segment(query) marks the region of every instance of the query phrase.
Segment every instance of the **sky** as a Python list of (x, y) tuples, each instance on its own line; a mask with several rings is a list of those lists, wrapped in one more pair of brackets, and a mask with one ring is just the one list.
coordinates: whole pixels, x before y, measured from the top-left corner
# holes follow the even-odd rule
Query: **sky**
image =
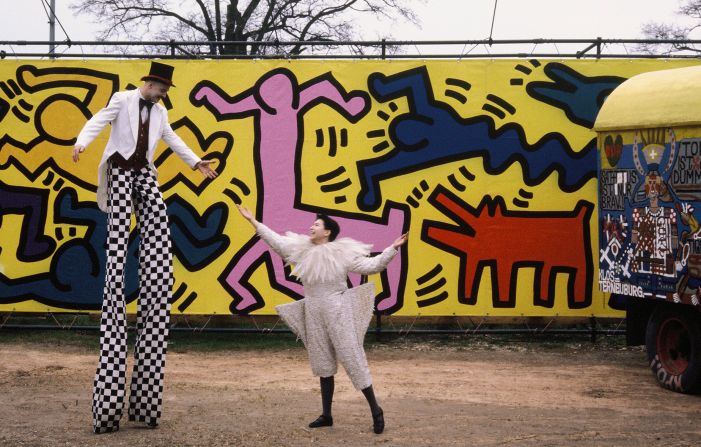
[[(652, 21), (681, 24), (692, 23), (688, 18), (676, 14), (681, 0), (498, 0), (493, 32), (493, 39), (570, 38), (641, 38), (641, 25)], [(372, 19), (357, 19), (356, 22), (367, 40), (372, 40), (383, 34), (389, 33), (397, 40), (440, 40), (481, 39), (489, 37), (495, 0), (406, 0), (414, 9), (421, 21), (421, 28), (400, 20), (379, 22)], [(0, 0), (4, 7), (0, 20), (0, 40), (49, 40), (48, 21), (40, 0)], [(75, 0), (56, 0), (56, 14), (72, 40), (94, 40), (98, 27), (90, 16), (74, 16), (68, 5)], [(566, 51), (562, 48), (542, 45), (539, 51)], [(57, 26), (56, 37), (58, 41), (65, 40), (65, 34)], [(22, 49), (0, 47), (9, 53)], [(416, 48), (417, 52), (431, 51), (424, 48)], [(185, 0), (174, 0), (175, 5)]]

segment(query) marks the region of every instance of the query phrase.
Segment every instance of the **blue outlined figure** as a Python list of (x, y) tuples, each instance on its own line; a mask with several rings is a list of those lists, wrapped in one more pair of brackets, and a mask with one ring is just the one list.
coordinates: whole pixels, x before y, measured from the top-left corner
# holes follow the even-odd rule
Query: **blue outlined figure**
[(554, 172), (558, 173), (558, 186), (565, 192), (576, 191), (596, 175), (596, 148), (594, 139), (579, 152), (575, 152), (560, 133), (548, 133), (533, 145), (527, 143), (522, 126), (510, 122), (496, 131), (494, 121), (489, 115), (463, 118), (450, 106), (434, 98), (426, 67), (420, 67), (389, 76), (374, 72), (370, 75), (368, 81), (370, 91), (381, 103), (406, 96), (410, 111), (394, 118), (389, 124), (388, 135), (395, 147), (380, 157), (357, 162), (362, 186), (357, 201), (359, 208), (366, 211), (375, 210), (382, 204), (380, 181), (434, 166), (460, 160), (483, 157), (486, 172), (495, 175), (503, 172), (516, 161), (521, 163), (524, 173), (524, 182), (530, 186), (538, 184)]
[(593, 127), (598, 112), (607, 96), (626, 79), (614, 76), (604, 76), (588, 77), (583, 75), (563, 64), (554, 62), (545, 65), (544, 72), (553, 82), (541, 81), (536, 81), (528, 83), (526, 90), (529, 95), (538, 100), (563, 110), (570, 121), (590, 129)]
[(230, 240), (223, 232), (228, 218), (228, 207), (222, 202), (217, 202), (207, 208), (202, 216), (198, 218), (198, 212), (185, 200), (177, 196), (172, 196), (166, 200), (173, 251), (184, 267), (190, 271), (197, 271), (207, 266), (228, 248)]
[[(54, 220), (56, 224), (66, 224), (87, 229), (84, 238), (75, 238), (62, 244), (53, 254), (49, 271), (19, 278), (9, 278), (0, 271), (0, 304), (34, 300), (49, 305), (69, 309), (100, 309), (102, 302), (104, 284), (105, 252), (104, 245), (107, 234), (105, 214), (99, 210), (94, 202), (79, 202), (75, 190), (71, 188), (64, 188), (59, 193), (54, 203)], [(210, 263), (227, 249), (229, 242), (228, 237), (221, 234), (228, 212), (224, 204), (218, 203), (207, 209), (201, 217), (189, 204), (179, 197), (170, 197), (167, 202), (174, 251), (183, 265), (190, 271), (199, 270)], [(136, 299), (138, 292), (138, 254), (139, 238), (137, 232), (133, 232), (129, 240), (125, 281), (125, 295), (128, 303)], [(46, 215), (46, 210), (32, 209), (31, 213)], [(20, 240), (26, 236), (20, 235)]]
[[(50, 237), (44, 234), (43, 227), (45, 223), (48, 204), (49, 191), (42, 188), (25, 188), (9, 186), (0, 181), (0, 228), (2, 224), (4, 215), (13, 214), (24, 215), (20, 234), (16, 235), (19, 239), (16, 255), (16, 259), (22, 262), (30, 262), (45, 259), (52, 254), (56, 247), (55, 241)], [(4, 248), (0, 245), (0, 251)]]
[[(64, 188), (58, 195), (54, 203), (55, 223), (87, 227), (84, 238), (75, 238), (61, 245), (53, 255), (49, 271), (40, 274), (14, 279), (0, 273), (0, 303), (20, 302), (33, 299), (45, 304), (70, 309), (99, 309), (102, 303), (102, 295), (104, 284), (105, 251), (103, 247), (107, 234), (105, 214), (98, 209), (94, 202), (79, 202), (75, 190), (71, 188)], [(127, 271), (134, 271), (137, 267), (137, 245), (132, 237), (129, 243), (127, 261)], [(137, 275), (125, 275), (125, 293), (130, 302), (136, 297), (137, 283)]]

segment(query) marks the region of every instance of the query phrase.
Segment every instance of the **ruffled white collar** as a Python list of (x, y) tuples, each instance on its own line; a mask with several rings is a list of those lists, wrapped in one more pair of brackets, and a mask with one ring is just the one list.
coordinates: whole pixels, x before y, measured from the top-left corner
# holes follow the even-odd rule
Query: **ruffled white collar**
[(322, 244), (314, 244), (308, 236), (294, 233), (288, 232), (284, 235), (290, 255), (287, 259), (288, 263), (293, 265), (292, 275), (299, 278), (305, 283), (320, 283), (344, 278), (352, 261), (358, 257), (364, 257), (370, 254), (372, 245), (363, 243), (350, 238), (342, 238)]

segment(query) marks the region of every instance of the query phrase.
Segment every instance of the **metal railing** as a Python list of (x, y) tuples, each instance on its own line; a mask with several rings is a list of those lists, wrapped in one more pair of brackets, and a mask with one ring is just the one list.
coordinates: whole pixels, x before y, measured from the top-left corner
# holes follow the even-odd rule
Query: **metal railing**
[[(614, 58), (701, 58), (701, 40), (647, 39), (607, 39), (598, 37), (593, 39), (509, 39), (453, 40), (387, 40), (365, 41), (263, 41), (259, 42), (243, 41), (70, 41), (54, 42), (50, 41), (0, 40), (0, 60), (8, 57), (25, 58), (92, 58), (237, 59), (455, 59), (480, 58)], [(251, 48), (263, 48), (262, 54), (211, 54), (208, 49), (224, 47)], [(664, 45), (686, 49), (664, 54), (648, 52), (651, 47)], [(33, 48), (55, 46), (53, 53)], [(130, 52), (124, 50), (138, 47), (149, 48), (140, 52)], [(522, 51), (511, 47), (532, 46), (531, 51)], [(553, 47), (555, 51), (542, 51), (543, 46)], [(453, 51), (452, 47), (460, 47), (460, 51)], [(423, 53), (420, 48), (425, 48), (429, 52)], [(302, 47), (304, 51), (292, 51)], [(567, 47), (560, 51), (561, 46)]]
[[(381, 320), (378, 315), (368, 330), (379, 341), (385, 336), (462, 335), (466, 336), (483, 335), (523, 335), (540, 336), (547, 335), (588, 336), (593, 343), (600, 337), (622, 336), (626, 334), (625, 319), (608, 318), (598, 319), (594, 317), (580, 318), (578, 324), (560, 325), (556, 323), (559, 319), (555, 315), (546, 321), (541, 317), (525, 318), (519, 323), (496, 322), (489, 318), (454, 317), (451, 321), (439, 324), (422, 322), (422, 318), (418, 315), (413, 317), (398, 317), (386, 316)], [(172, 316), (170, 332), (202, 333), (257, 334), (291, 334), (290, 330), (282, 324), (278, 316), (228, 316), (218, 315), (213, 323), (214, 315), (204, 316), (189, 316), (177, 314)], [(53, 331), (58, 330), (71, 331), (95, 332), (100, 330), (98, 315), (81, 313), (73, 314), (48, 312), (31, 314), (10, 312), (4, 313), (0, 312), (0, 332), (24, 330)], [(134, 316), (129, 316), (127, 331), (132, 332), (136, 331)]]

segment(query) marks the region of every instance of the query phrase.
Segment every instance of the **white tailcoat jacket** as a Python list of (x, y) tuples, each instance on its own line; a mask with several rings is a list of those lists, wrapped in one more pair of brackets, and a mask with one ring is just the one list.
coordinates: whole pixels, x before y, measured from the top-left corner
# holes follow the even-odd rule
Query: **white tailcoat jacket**
[[(76, 143), (87, 147), (99, 134), (108, 123), (112, 125), (110, 135), (98, 168), (97, 204), (102, 211), (107, 212), (107, 162), (114, 153), (120, 153), (125, 159), (129, 159), (135, 152), (140, 118), (139, 101), (141, 96), (138, 89), (114, 93), (108, 105), (95, 114), (86, 124), (78, 136)], [(155, 176), (157, 172), (153, 163), (154, 153), (159, 141), (163, 139), (176, 154), (189, 166), (193, 169), (201, 159), (190, 150), (180, 137), (173, 131), (168, 121), (168, 114), (166, 108), (157, 102), (152, 108), (150, 114), (149, 136), (148, 147), (146, 157), (150, 168)]]

